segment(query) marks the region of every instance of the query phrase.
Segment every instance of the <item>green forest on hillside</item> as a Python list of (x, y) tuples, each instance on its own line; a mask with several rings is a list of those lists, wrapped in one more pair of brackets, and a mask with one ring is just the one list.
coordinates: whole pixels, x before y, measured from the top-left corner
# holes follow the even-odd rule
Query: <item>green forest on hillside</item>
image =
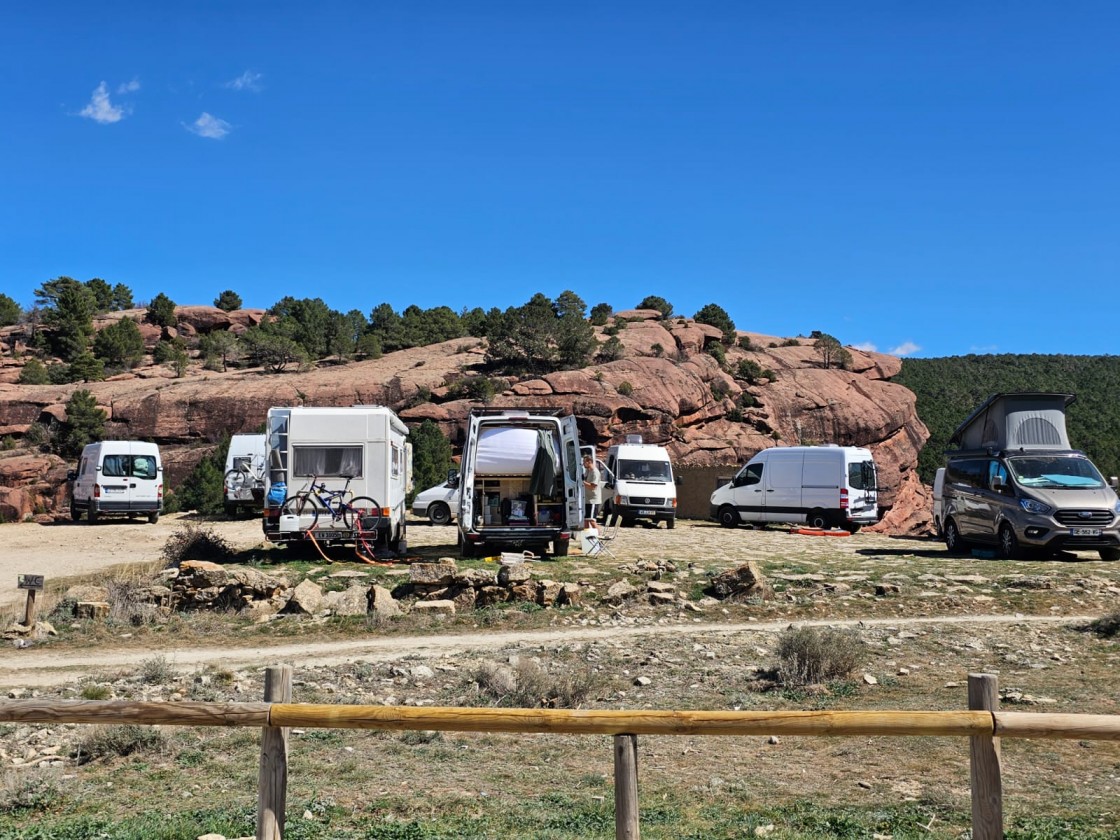
[(1067, 426), (1072, 445), (1088, 454), (1106, 477), (1120, 474), (1120, 356), (1009, 355), (977, 355), (924, 359), (903, 359), (901, 372), (892, 380), (916, 393), (918, 415), (929, 429), (931, 436), (919, 456), (919, 469), (922, 480), (931, 484), (936, 469), (944, 464), (944, 452), (953, 431), (990, 395), (1006, 392), (1033, 391), (1076, 394), (1077, 399), (1068, 409)]

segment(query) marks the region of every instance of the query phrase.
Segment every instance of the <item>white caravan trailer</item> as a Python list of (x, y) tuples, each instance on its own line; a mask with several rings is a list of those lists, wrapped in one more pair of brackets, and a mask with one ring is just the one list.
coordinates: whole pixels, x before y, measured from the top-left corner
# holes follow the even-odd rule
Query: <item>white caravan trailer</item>
[(746, 523), (765, 525), (769, 523), (807, 524), (815, 528), (843, 527), (855, 533), (864, 524), (872, 524), (878, 520), (877, 473), (871, 453), (865, 448), (832, 446), (799, 446), (770, 448), (757, 453), (735, 476), (730, 483), (717, 488), (710, 498), (711, 517), (727, 528)]
[(460, 552), (465, 558), (508, 549), (529, 550), (566, 557), (573, 531), (582, 528), (584, 517), (584, 498), (578, 430), (574, 415), (563, 416), (551, 409), (476, 409), (470, 413), (460, 466), (458, 523)]
[(84, 512), (92, 525), (102, 515), (146, 515), (150, 523), (157, 523), (163, 504), (163, 471), (158, 445), (149, 442), (108, 440), (89, 444), (84, 447), (77, 469), (67, 474), (71, 484), (70, 512), (73, 520), (78, 521)]
[(234, 516), (240, 509), (257, 509), (263, 504), (266, 467), (266, 436), (262, 434), (238, 434), (231, 437), (225, 465), (223, 485), (224, 509), (227, 515)]
[[(283, 543), (304, 539), (310, 530), (317, 543), (360, 543), (367, 547), (400, 553), (405, 550), (406, 498), (412, 484), (412, 448), (407, 440), (408, 428), (391, 409), (383, 406), (357, 406), (349, 407), (306, 407), (270, 408), (267, 421), (267, 469), (263, 526), (267, 540)], [(320, 501), (334, 491), (349, 490), (348, 500), (363, 497), (374, 501), (356, 515), (346, 512), (335, 499), (329, 505)], [(296, 510), (296, 499), (311, 499)]]
[(613, 489), (604, 495), (604, 513), (609, 523), (616, 515), (624, 526), (632, 525), (636, 519), (646, 519), (656, 523), (663, 521), (670, 530), (675, 524), (677, 501), (676, 482), (667, 450), (659, 445), (643, 443), (641, 435), (628, 435), (625, 443), (612, 445), (608, 450), (606, 464), (615, 479)]

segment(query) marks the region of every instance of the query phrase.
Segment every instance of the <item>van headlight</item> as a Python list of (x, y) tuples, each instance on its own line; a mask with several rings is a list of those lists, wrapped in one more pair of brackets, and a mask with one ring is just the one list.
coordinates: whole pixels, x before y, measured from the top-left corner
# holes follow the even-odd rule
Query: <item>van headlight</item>
[(1120, 514), (1120, 500), (1118, 500), (1116, 504), (1114, 506), (1114, 511), (1116, 514)]
[(1029, 498), (1022, 498), (1018, 501), (1023, 510), (1032, 514), (1047, 514), (1051, 512), (1051, 507), (1033, 499)]

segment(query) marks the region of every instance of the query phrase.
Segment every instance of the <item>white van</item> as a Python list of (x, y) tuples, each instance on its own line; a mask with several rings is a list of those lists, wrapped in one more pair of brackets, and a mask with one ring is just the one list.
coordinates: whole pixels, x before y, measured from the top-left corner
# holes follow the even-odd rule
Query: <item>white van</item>
[(150, 523), (157, 523), (163, 504), (163, 470), (158, 445), (148, 442), (111, 440), (88, 444), (84, 447), (77, 469), (68, 474), (71, 494), (70, 505), (71, 518), (77, 522), (84, 513), (89, 523), (94, 523), (103, 515), (146, 515)]
[(480, 556), (505, 550), (532, 550), (557, 556), (567, 556), (573, 532), (582, 528), (584, 521), (584, 498), (578, 429), (575, 416), (552, 409), (493, 409), (473, 409), (469, 418), (460, 467), (458, 520), (460, 553), (464, 557)]
[(606, 464), (614, 480), (613, 488), (603, 494), (605, 516), (608, 522), (617, 516), (623, 526), (629, 526), (639, 519), (649, 520), (655, 524), (664, 521), (668, 530), (675, 527), (677, 500), (676, 481), (667, 449), (659, 445), (643, 443), (640, 435), (628, 435), (625, 443), (612, 445), (608, 450)]
[(260, 509), (263, 503), (266, 466), (266, 436), (262, 434), (239, 434), (231, 437), (225, 465), (223, 484), (224, 507), (226, 514), (232, 516), (242, 509)]
[(412, 506), (412, 512), (416, 517), (427, 517), (432, 525), (442, 526), (450, 524), (454, 519), (459, 506), (458, 471), (450, 471), (447, 481), (418, 493), (413, 499)]
[[(267, 465), (263, 533), (270, 542), (285, 543), (301, 541), (310, 530), (319, 544), (344, 543), (401, 554), (406, 551), (406, 497), (412, 485), (412, 450), (407, 427), (391, 409), (383, 406), (356, 406), (348, 407), (275, 407), (268, 410), (266, 450)], [(339, 503), (345, 492), (348, 505)]]
[(710, 498), (711, 517), (727, 528), (746, 523), (764, 525), (768, 523), (806, 524), (814, 528), (842, 527), (855, 533), (862, 525), (872, 524), (878, 520), (877, 473), (872, 455), (868, 449), (830, 445), (769, 448), (757, 453), (735, 476), (730, 483), (717, 488)]

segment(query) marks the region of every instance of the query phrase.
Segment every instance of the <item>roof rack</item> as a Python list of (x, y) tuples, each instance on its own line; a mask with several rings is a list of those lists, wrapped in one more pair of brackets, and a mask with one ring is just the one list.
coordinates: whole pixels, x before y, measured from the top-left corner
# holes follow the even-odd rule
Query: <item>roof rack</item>
[(571, 413), (569, 409), (552, 406), (527, 406), (516, 405), (504, 407), (492, 406), (470, 408), (470, 416), (482, 416), (499, 415), (511, 413), (561, 417)]

